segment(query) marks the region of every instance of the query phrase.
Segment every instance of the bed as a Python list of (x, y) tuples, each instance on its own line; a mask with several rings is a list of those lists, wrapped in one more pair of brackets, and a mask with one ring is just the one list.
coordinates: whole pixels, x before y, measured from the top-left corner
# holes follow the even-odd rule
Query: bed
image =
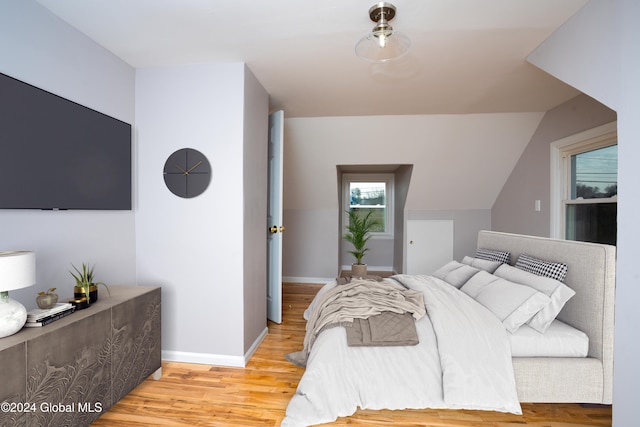
[[(529, 329), (536, 326), (530, 313), (542, 314), (540, 307), (552, 307), (536, 290), (523, 306), (531, 312), (503, 316), (488, 305), (478, 304), (482, 299), (472, 292), (483, 292), (491, 287), (476, 282), (503, 283), (485, 270), (453, 285), (440, 277), (420, 275), (397, 275), (382, 281), (398, 283), (409, 292), (423, 292), (427, 316), (413, 313), (418, 339), (416, 345), (390, 346), (348, 346), (346, 340), (348, 327), (321, 327), (312, 339), (312, 347), (303, 349), (305, 372), (288, 406), (283, 426), (318, 425), (352, 414), (359, 408), (378, 409), (433, 408), (474, 409), (520, 413), (519, 402), (563, 402), (608, 404), (612, 402), (614, 299), (615, 279), (615, 247), (611, 246), (480, 230), (477, 242), (478, 251), (507, 252), (511, 261), (500, 269), (508, 271), (515, 262), (529, 257), (566, 265), (563, 288), (571, 290), (571, 298), (563, 302), (554, 321), (544, 327), (544, 334)], [(525, 343), (528, 339), (558, 332), (568, 332), (585, 338), (577, 341), (578, 354), (538, 355), (527, 350), (516, 350), (514, 336)], [(322, 288), (304, 315), (317, 323), (318, 304), (341, 289), (335, 280)], [(473, 265), (477, 252), (466, 260), (466, 265)], [(530, 319), (523, 324), (524, 316)]]

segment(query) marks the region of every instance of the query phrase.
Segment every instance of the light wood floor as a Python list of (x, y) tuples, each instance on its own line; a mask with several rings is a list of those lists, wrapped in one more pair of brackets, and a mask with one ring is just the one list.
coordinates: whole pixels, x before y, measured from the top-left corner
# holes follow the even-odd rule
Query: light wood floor
[[(97, 427), (188, 426), (279, 426), (290, 398), (295, 391), (303, 370), (286, 361), (282, 355), (302, 348), (305, 323), (301, 315), (321, 285), (285, 284), (283, 288), (283, 321), (281, 325), (269, 323), (269, 333), (245, 368), (232, 368), (172, 362), (163, 362), (163, 378), (158, 381), (148, 379), (92, 424)], [(481, 411), (426, 410), (382, 411), (360, 410), (353, 416), (340, 419), (330, 426), (370, 426), (509, 427), (537, 426), (543, 427), (611, 426), (611, 407), (602, 405), (554, 404), (522, 404), (523, 416)]]

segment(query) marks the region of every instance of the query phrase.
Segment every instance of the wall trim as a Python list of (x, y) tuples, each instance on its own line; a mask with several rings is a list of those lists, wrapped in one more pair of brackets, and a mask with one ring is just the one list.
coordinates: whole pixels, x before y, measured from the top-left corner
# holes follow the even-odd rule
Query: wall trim
[(166, 361), (190, 363), (234, 367), (240, 367), (244, 368), (259, 346), (268, 334), (268, 327), (265, 328), (251, 346), (244, 356), (237, 356), (213, 354), (199, 353), (178, 351), (166, 350), (162, 350), (162, 360)]
[[(288, 276), (284, 276), (282, 280), (285, 283), (294, 283), (317, 284), (324, 284), (328, 282), (332, 281), (336, 279), (336, 277), (316, 277)], [(393, 267), (385, 266), (368, 266), (368, 271), (375, 272), (393, 272), (395, 271)], [(345, 265), (340, 268), (344, 271), (351, 269), (351, 265)]]
[(283, 277), (283, 282), (288, 283), (295, 283), (318, 284), (324, 284), (333, 280), (335, 280), (335, 277), (306, 277), (288, 276)]
[[(391, 266), (376, 266), (368, 265), (367, 267), (367, 271), (370, 272), (393, 272), (394, 270), (395, 269)], [(342, 271), (346, 271), (351, 270), (351, 265), (342, 265), (341, 268)]]
[(236, 367), (244, 367), (245, 365), (244, 357), (240, 356), (236, 356), (212, 354), (177, 351), (166, 350), (162, 350), (162, 360), (166, 361), (213, 365)]
[(265, 326), (265, 327), (247, 351), (244, 356), (244, 363), (245, 361), (244, 367), (248, 363), (250, 359), (268, 334), (268, 327)]

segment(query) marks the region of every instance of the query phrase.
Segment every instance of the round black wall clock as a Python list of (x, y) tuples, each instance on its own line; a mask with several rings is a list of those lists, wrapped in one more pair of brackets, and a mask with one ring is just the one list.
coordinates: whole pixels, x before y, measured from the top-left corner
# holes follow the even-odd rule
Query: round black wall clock
[(190, 198), (195, 197), (203, 193), (209, 185), (211, 177), (211, 166), (206, 156), (199, 151), (191, 148), (184, 148), (176, 151), (169, 156), (165, 163), (163, 173), (165, 183), (168, 189), (174, 194), (183, 198)]

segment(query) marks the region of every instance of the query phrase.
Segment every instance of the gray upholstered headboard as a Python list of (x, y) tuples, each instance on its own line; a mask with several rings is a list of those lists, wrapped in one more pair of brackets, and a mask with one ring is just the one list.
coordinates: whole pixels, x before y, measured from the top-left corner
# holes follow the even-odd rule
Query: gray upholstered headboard
[[(509, 251), (513, 265), (520, 254), (524, 253), (538, 258), (565, 263), (568, 267), (565, 283), (577, 293), (565, 306), (557, 318), (586, 333), (589, 338), (589, 357), (601, 359), (606, 373), (613, 373), (614, 302), (615, 286), (615, 269), (616, 247), (609, 245), (597, 244), (488, 231), (479, 231), (477, 247)], [(605, 388), (610, 388), (612, 384), (605, 384)]]

